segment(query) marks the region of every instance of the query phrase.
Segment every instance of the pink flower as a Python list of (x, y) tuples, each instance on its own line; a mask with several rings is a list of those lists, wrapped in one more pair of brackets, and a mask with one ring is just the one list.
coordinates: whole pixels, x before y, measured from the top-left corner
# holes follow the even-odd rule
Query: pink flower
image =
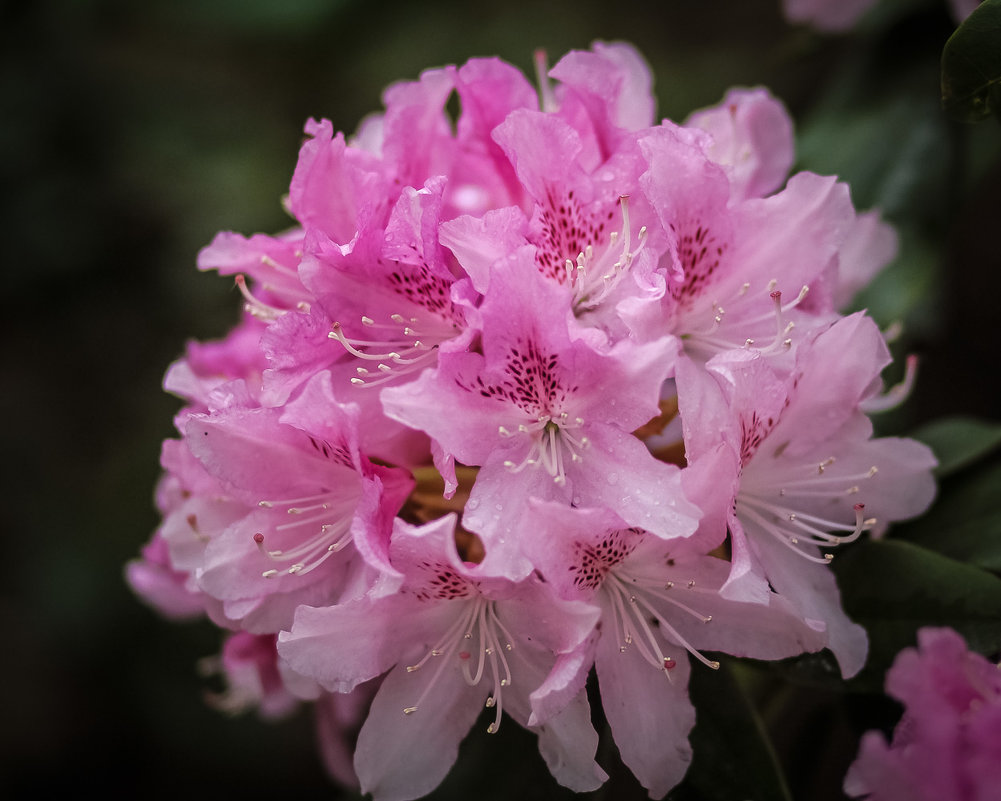
[(318, 374), (284, 410), (235, 407), (189, 418), (185, 437), (190, 450), (218, 482), (232, 512), (228, 525), (200, 531), (203, 550), (194, 569), (199, 588), (221, 604), (214, 615), (224, 626), (236, 623), (256, 633), (276, 632), (291, 621), (295, 607), (304, 602), (336, 601), (355, 569), (350, 558), (356, 551), (373, 570), (391, 570), (386, 552), (391, 521), (413, 484), (402, 471), (371, 464), (357, 449), (357, 408), (339, 404), (332, 393), (328, 374)]
[(641, 525), (661, 537), (685, 536), (693, 531), (700, 512), (683, 499), (677, 467), (657, 461), (631, 432), (657, 414), (660, 387), (671, 368), (675, 346), (668, 339), (641, 345), (625, 340), (601, 352), (588, 344), (586, 331), (575, 324), (569, 297), (560, 286), (545, 280), (536, 269), (533, 248), (523, 248), (510, 259), (494, 265), (490, 280), (491, 290), (480, 308), (482, 353), (442, 353), (437, 370), (426, 371), (416, 382), (381, 393), (387, 415), (428, 433), (445, 452), (464, 465), (481, 465), (463, 520), (465, 526), (483, 537), (487, 552), (484, 570), (518, 579), (531, 573), (532, 565), (520, 552), (522, 498), (558, 499), (569, 506), (607, 506), (616, 508), (629, 525)]
[(689, 656), (714, 670), (720, 665), (702, 654), (700, 648), (763, 659), (778, 659), (823, 647), (823, 639), (800, 621), (789, 603), (772, 593), (765, 605), (736, 602), (719, 595), (728, 573), (726, 561), (704, 554), (688, 540), (664, 540), (628, 526), (613, 513), (599, 509), (571, 510), (558, 504), (532, 502), (532, 524), (536, 535), (525, 545), (539, 571), (561, 598), (593, 602), (601, 608), (601, 626), (594, 650), (595, 665), (605, 713), (623, 760), (655, 799), (662, 796), (682, 779), (692, 756), (687, 737), (696, 716), (688, 697)]
[(253, 635), (246, 632), (238, 632), (227, 637), (224, 643), (221, 656), (217, 659), (203, 661), (200, 665), (204, 673), (220, 673), (225, 684), (225, 691), (208, 696), (209, 703), (228, 714), (238, 714), (251, 709), (256, 709), (262, 717), (269, 719), (281, 718), (291, 713), (299, 701), (285, 686), (279, 669), (274, 635)]
[(978, 654), (968, 650), (961, 636), (951, 629), (925, 628), (918, 631), (918, 647), (901, 651), (887, 675), (886, 692), (904, 704), (905, 712), (889, 744), (880, 732), (868, 732), (862, 739), (858, 755), (845, 780), (844, 789), (849, 796), (877, 801), (990, 801), (997, 798), (1001, 782), (1001, 669)]
[(597, 617), (597, 610), (584, 604), (557, 600), (534, 578), (518, 583), (483, 576), (476, 566), (463, 562), (456, 551), (453, 515), (418, 528), (397, 522), (390, 556), (405, 576), (397, 593), (363, 597), (333, 607), (299, 607), (291, 630), (279, 636), (279, 652), (294, 670), (312, 678), (331, 692), (346, 692), (388, 670), (359, 736), (354, 765), (363, 789), (379, 801), (411, 799), (425, 794), (437, 786), (455, 760), (459, 743), (485, 706), (496, 711), (488, 731), (497, 732), (503, 711), (538, 732), (542, 752), (557, 779), (578, 792), (596, 788), (606, 777), (592, 761), (598, 738), (590, 725), (587, 701), (582, 691), (586, 668), (573, 679), (574, 690), (558, 710), (548, 709), (544, 721), (533, 715), (532, 693), (543, 684), (563, 656), (586, 644)]
[(730, 598), (750, 600), (766, 598), (769, 585), (796, 606), (803, 620), (827, 632), (828, 644), (848, 677), (862, 668), (867, 650), (865, 632), (844, 615), (835, 581), (826, 566), (836, 545), (854, 540), (865, 530), (881, 531), (888, 522), (916, 515), (928, 506), (935, 492), (930, 470), (936, 463), (929, 450), (915, 441), (891, 438), (871, 439), (872, 425), (858, 407), (879, 388), (878, 377), (889, 358), (880, 333), (872, 321), (858, 313), (817, 334), (798, 351), (795, 373), (786, 379), (752, 351), (732, 351), (712, 358), (703, 369), (687, 359), (679, 363), (677, 385), (689, 459), (694, 463), (715, 452), (721, 441), (732, 452), (737, 468), (732, 510), (727, 521), (732, 549), (731, 578), (722, 591)]
[[(695, 712), (687, 695), (689, 657), (712, 668), (708, 650), (772, 660), (828, 646), (851, 675), (865, 658), (865, 633), (846, 618), (824, 554), (829, 547), (921, 511), (933, 493), (928, 450), (907, 440), (874, 440), (866, 412), (887, 404), (878, 378), (889, 357), (880, 334), (863, 314), (842, 319), (837, 311), (891, 256), (896, 240), (874, 213), (858, 215), (837, 179), (789, 171), (793, 158), (791, 120), (766, 90), (736, 90), (683, 125), (656, 121), (649, 69), (628, 44), (600, 44), (563, 56), (535, 90), (516, 69), (494, 58), (435, 69), (386, 89), (384, 111), (365, 119), (354, 138), (334, 131), (331, 122), (309, 120), (286, 202), (295, 226), (279, 236), (221, 233), (199, 255), (199, 267), (233, 276), (244, 300), (244, 319), (222, 342), (190, 345), (164, 381), (187, 405), (175, 418), (182, 438), (164, 443), (158, 503), (164, 522), (128, 575), (136, 591), (170, 616), (201, 614), (230, 631), (221, 664), (230, 684), (219, 705), (281, 711), (295, 698), (318, 704), (322, 753), (332, 773), (382, 801), (406, 801), (434, 790), (456, 759), (460, 742), (486, 706), (495, 732), (504, 714), (538, 735), (539, 750), (559, 783), (589, 791), (602, 783), (585, 682), (595, 667), (604, 711), (624, 760), (653, 795), (667, 793), (685, 773)], [(454, 93), (461, 107), (455, 121), (445, 107)]]

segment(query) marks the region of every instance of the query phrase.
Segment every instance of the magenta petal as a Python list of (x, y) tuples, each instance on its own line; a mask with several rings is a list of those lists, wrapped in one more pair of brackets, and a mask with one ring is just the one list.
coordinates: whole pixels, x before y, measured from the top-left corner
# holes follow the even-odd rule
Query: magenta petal
[(717, 106), (693, 113), (684, 124), (706, 130), (713, 138), (712, 144), (707, 150), (709, 156), (727, 170), (733, 198), (763, 197), (779, 189), (785, 181), (794, 160), (794, 149), (792, 121), (783, 105), (764, 88), (751, 89), (731, 89)]
[(591, 637), (571, 652), (559, 655), (548, 676), (529, 696), (531, 714), (527, 722), (529, 727), (543, 724), (564, 708), (583, 690), (590, 669), (594, 662), (594, 653), (597, 640), (597, 630)]
[(687, 537), (696, 530), (701, 510), (687, 500), (681, 487), (681, 472), (678, 468), (655, 459), (640, 440), (610, 426), (596, 423), (588, 429), (591, 445), (581, 461), (568, 470), (568, 483), (572, 486), (574, 495), (583, 499), (581, 505), (604, 506), (615, 510), (628, 525), (640, 527), (662, 538)]
[[(355, 755), (355, 768), (363, 792), (372, 794), (373, 801), (409, 801), (427, 794), (441, 782), (457, 758), (459, 745), (482, 710), (485, 693), (483, 688), (466, 684), (457, 665), (448, 666), (440, 677), (428, 669), (409, 673), (402, 663), (389, 673), (380, 687), (358, 739)], [(413, 707), (430, 684), (431, 688), (413, 713), (405, 714), (404, 709)]]
[(522, 647), (511, 652), (512, 672), (522, 684), (521, 692), (505, 694), (506, 709), (516, 721), (538, 733), (540, 751), (554, 777), (563, 785), (577, 792), (593, 791), (603, 783), (607, 776), (594, 760), (598, 744), (598, 736), (591, 723), (589, 706), (583, 684), (588, 670), (572, 669), (572, 673), (580, 679), (576, 692), (567, 692), (559, 709), (541, 721), (536, 720), (534, 703), (529, 705), (529, 700), (536, 697), (537, 690), (526, 698), (523, 690), (539, 684), (540, 688), (563, 682), (560, 678), (554, 679), (553, 672), (561, 671), (559, 662), (546, 679), (546, 672), (552, 663), (551, 655), (529, 648)]
[(515, 206), (487, 211), (481, 218), (464, 215), (443, 223), (439, 229), (441, 244), (451, 250), (462, 267), (469, 276), (476, 290), (484, 294), (488, 291), (490, 268), (493, 264), (526, 243), (528, 222), (521, 210)]
[(778, 593), (791, 603), (800, 617), (807, 622), (822, 621), (827, 627), (827, 645), (836, 657), (844, 677), (849, 678), (857, 673), (864, 665), (868, 650), (868, 639), (864, 629), (849, 619), (841, 606), (840, 595), (834, 575), (826, 565), (807, 562), (803, 557), (768, 534), (761, 532), (755, 536), (754, 546), (767, 569), (768, 580)]
[[(380, 675), (401, 660), (408, 646), (412, 649), (415, 640), (434, 639), (435, 632), (447, 626), (448, 611), (438, 607), (418, 608), (412, 598), (402, 595), (392, 595), (374, 599), (363, 598), (340, 605), (317, 608), (302, 606), (297, 609), (291, 631), (280, 632), (277, 651), (294, 671), (313, 678), (330, 691), (348, 692), (358, 684)], [(431, 671), (417, 671), (426, 675)]]
[(621, 651), (614, 636), (601, 637), (596, 656), (596, 666), (604, 711), (623, 760), (640, 782), (649, 792), (650, 798), (661, 798), (683, 778), (691, 761), (692, 753), (688, 738), (695, 721), (695, 711), (689, 699), (687, 689), (690, 670), (688, 658), (679, 647), (676, 662), (669, 675), (644, 661), (635, 647)]

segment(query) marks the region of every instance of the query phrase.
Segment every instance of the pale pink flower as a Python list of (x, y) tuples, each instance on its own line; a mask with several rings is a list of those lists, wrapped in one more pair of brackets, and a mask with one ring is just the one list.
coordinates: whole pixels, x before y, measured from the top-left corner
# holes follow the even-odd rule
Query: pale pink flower
[(737, 200), (752, 197), (764, 197), (777, 191), (785, 182), (795, 158), (792, 121), (783, 105), (764, 88), (750, 89), (731, 89), (717, 106), (696, 111), (684, 123), (685, 127), (699, 128), (709, 133), (712, 139), (705, 151), (710, 159), (724, 168), (729, 180), (732, 199)]

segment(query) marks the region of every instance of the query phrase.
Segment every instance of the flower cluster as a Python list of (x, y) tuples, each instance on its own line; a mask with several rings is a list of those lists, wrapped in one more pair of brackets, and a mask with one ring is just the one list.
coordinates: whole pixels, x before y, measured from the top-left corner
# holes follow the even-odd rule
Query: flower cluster
[[(169, 616), (206, 615), (231, 634), (220, 665), (232, 684), (222, 703), (285, 710), (291, 697), (317, 701), (328, 764), (380, 801), (416, 798), (435, 788), (455, 761), (459, 743), (482, 714), (491, 733), (510, 719), (533, 731), (554, 778), (576, 791), (592, 790), (604, 782), (585, 684), (594, 669), (603, 711), (623, 760), (654, 798), (664, 795), (686, 773), (695, 711), (686, 693), (690, 668), (712, 670), (720, 653), (772, 660), (829, 647), (847, 677), (860, 670), (868, 650), (865, 632), (845, 616), (829, 563), (837, 546), (924, 510), (934, 493), (931, 452), (915, 441), (873, 437), (868, 414), (896, 401), (879, 377), (890, 358), (882, 333), (866, 314), (837, 311), (895, 252), (894, 233), (874, 215), (855, 212), (846, 185), (811, 173), (788, 174), (793, 160), (791, 123), (782, 106), (764, 90), (735, 90), (682, 125), (655, 121), (650, 75), (640, 56), (626, 44), (600, 44), (565, 56), (533, 87), (518, 70), (494, 58), (434, 70), (385, 91), (385, 112), (367, 119), (349, 141), (326, 121), (310, 121), (286, 202), (296, 227), (278, 236), (221, 234), (199, 255), (199, 267), (234, 276), (245, 301), (244, 319), (221, 343), (191, 344), (164, 384), (188, 403), (175, 420), (181, 437), (164, 443), (158, 496), (164, 522), (128, 575), (135, 590)], [(453, 121), (445, 105), (454, 92), (462, 109)]]
[(887, 675), (887, 692), (905, 705), (904, 716), (894, 731), (892, 746), (879, 731), (868, 732), (862, 739), (859, 755), (846, 777), (845, 790), (851, 797), (863, 797), (875, 801), (987, 801), (998, 796), (1001, 765), (1001, 669), (979, 654), (968, 651), (961, 635), (948, 628), (922, 628), (918, 633), (918, 647), (901, 651)]

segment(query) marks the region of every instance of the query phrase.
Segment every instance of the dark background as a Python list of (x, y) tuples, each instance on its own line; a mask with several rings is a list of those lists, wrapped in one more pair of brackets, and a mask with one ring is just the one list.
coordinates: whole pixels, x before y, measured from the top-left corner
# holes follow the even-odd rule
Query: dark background
[[(702, 3), (569, 0), (547, 3), (359, 2), (355, 0), (63, 1), (0, 4), (0, 223), (3, 460), (0, 694), (0, 795), (25, 798), (93, 791), (106, 798), (261, 797), (294, 792), (337, 798), (317, 758), (309, 712), (274, 726), (249, 715), (234, 720), (206, 707), (196, 661), (218, 650), (218, 634), (209, 624), (169, 624), (141, 604), (124, 584), (123, 571), (158, 523), (152, 502), (161, 439), (173, 436), (172, 417), (180, 403), (160, 391), (161, 375), (189, 338), (220, 337), (237, 318), (239, 299), (229, 280), (196, 272), (194, 257), (219, 229), (277, 232), (291, 223), (281, 209), (307, 117), (327, 117), (350, 133), (364, 114), (379, 109), (381, 89), (393, 80), (415, 78), (423, 68), (496, 54), (531, 73), (533, 49), (545, 47), (553, 64), (568, 48), (586, 48), (595, 38), (631, 40), (652, 64), (660, 114), (680, 121), (693, 109), (717, 102), (730, 85), (768, 84), (793, 112), (800, 138), (800, 166), (849, 178), (858, 206), (881, 205), (900, 227), (904, 244), (900, 261), (864, 300), (882, 324), (905, 320), (905, 349), (923, 356), (918, 389), (904, 410), (884, 422), (885, 430), (900, 430), (945, 413), (999, 417), (995, 386), (999, 277), (996, 225), (1001, 217), (1001, 169), (997, 120), (972, 129), (947, 122), (938, 110), (938, 56), (954, 24), (940, 1), (890, 0), (852, 36), (824, 36), (784, 23), (777, 0)], [(844, 765), (821, 766), (795, 751), (802, 736), (782, 733), (794, 789), (805, 786), (801, 773), (822, 773), (835, 788)], [(516, 732), (503, 742), (524, 745)]]

